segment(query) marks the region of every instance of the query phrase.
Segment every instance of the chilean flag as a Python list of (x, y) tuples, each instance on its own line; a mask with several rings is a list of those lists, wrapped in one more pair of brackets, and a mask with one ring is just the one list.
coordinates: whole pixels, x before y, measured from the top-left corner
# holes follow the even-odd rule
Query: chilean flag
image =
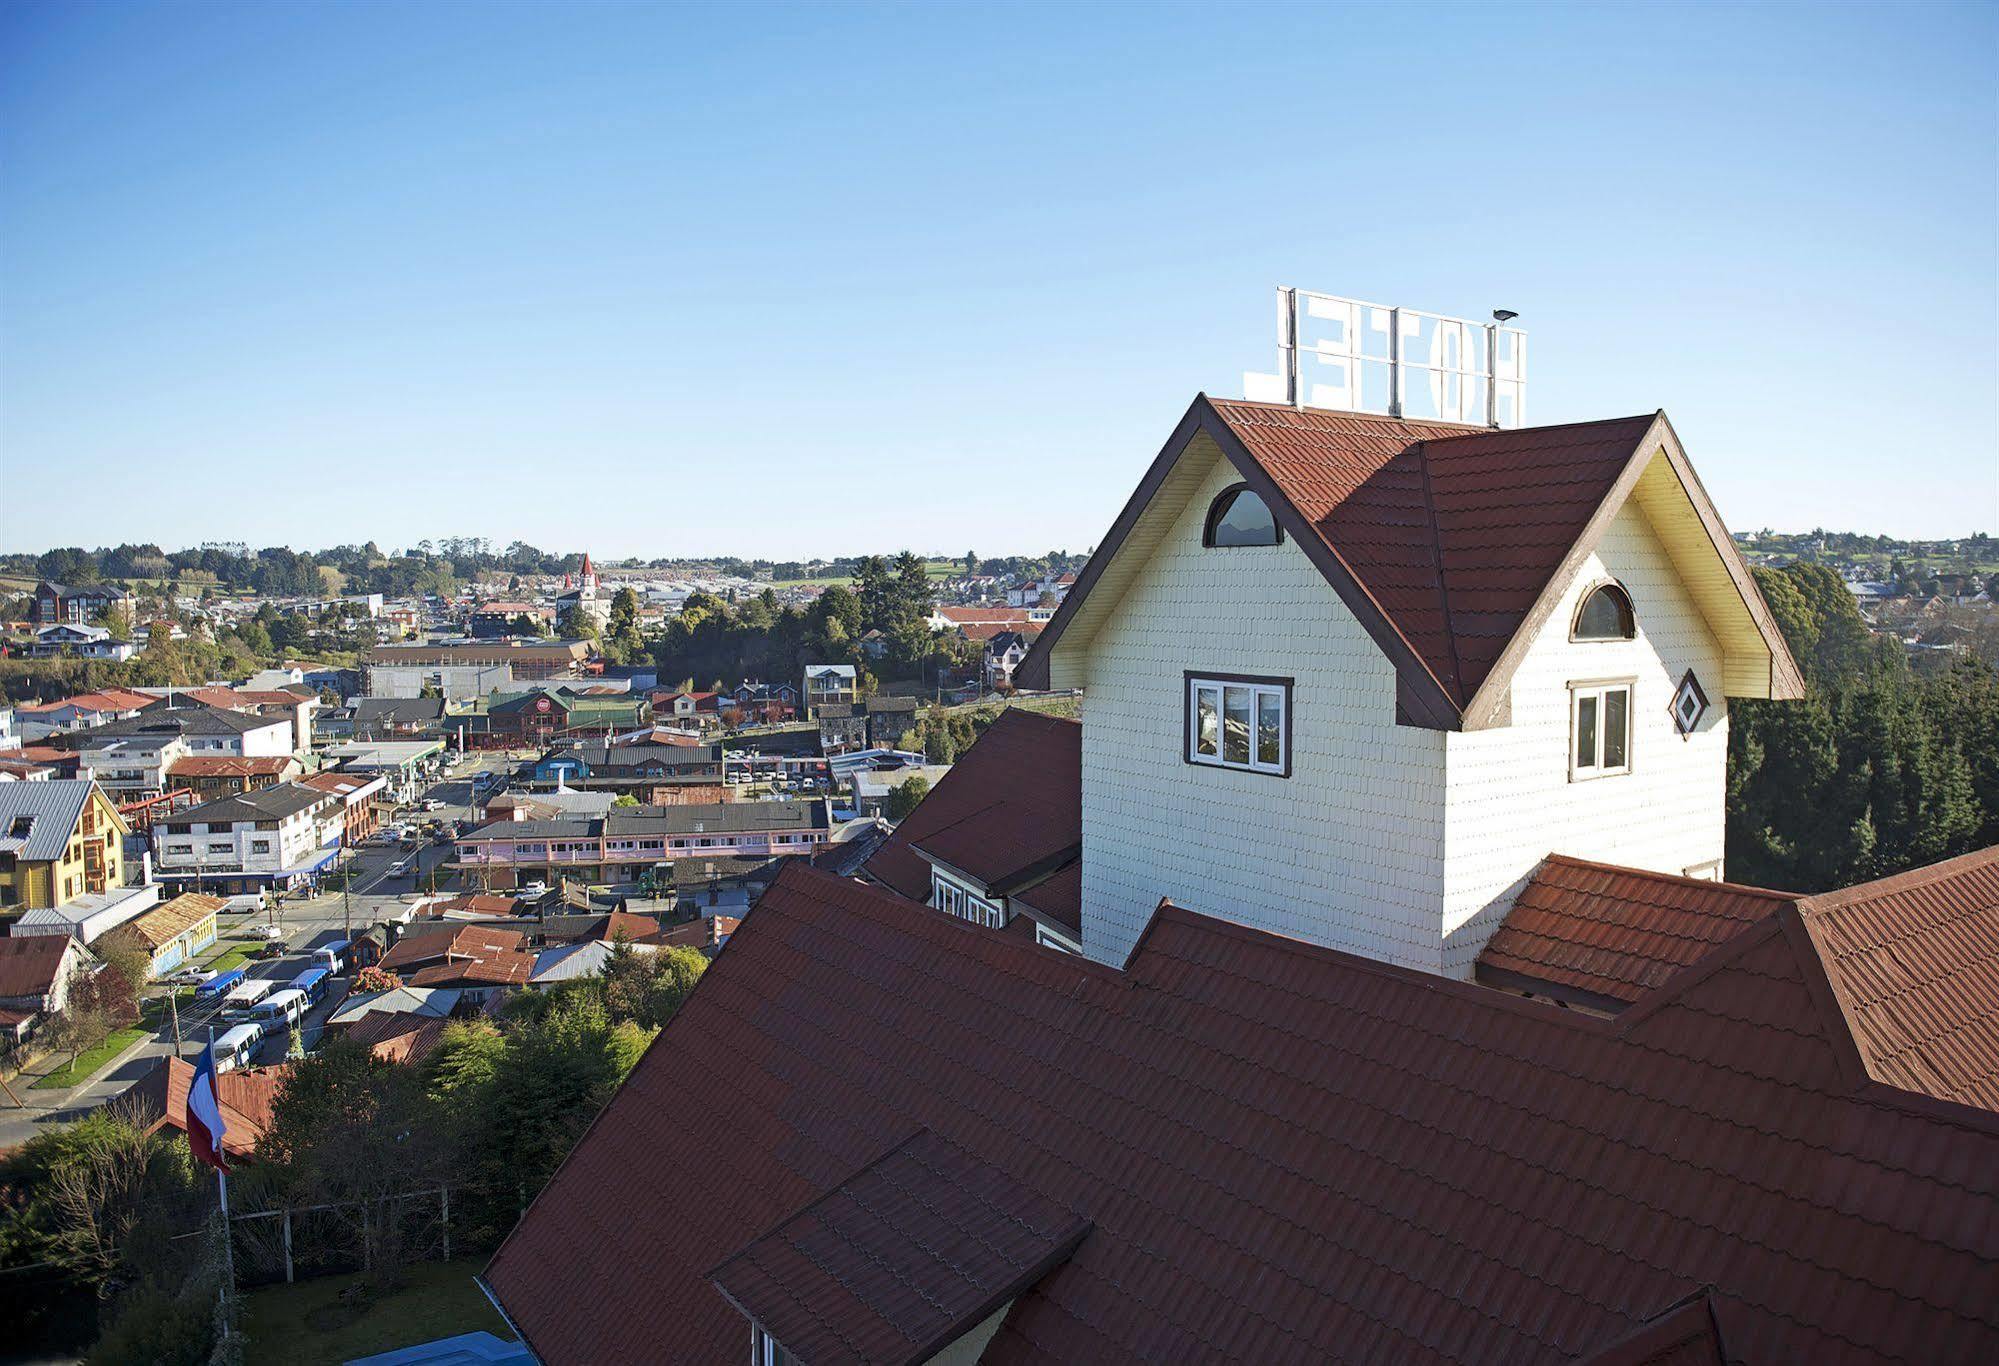
[(196, 1159), (222, 1173), (228, 1170), (223, 1148), (225, 1126), (218, 1102), (215, 1083), (216, 1073), (212, 1039), (201, 1054), (191, 1081), (186, 1104), (187, 1130), (190, 1146)]

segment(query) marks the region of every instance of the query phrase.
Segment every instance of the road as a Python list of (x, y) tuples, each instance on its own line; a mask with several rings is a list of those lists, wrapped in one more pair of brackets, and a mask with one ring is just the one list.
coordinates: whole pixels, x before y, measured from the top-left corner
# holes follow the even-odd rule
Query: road
[[(285, 955), (246, 963), (246, 977), (286, 982), (311, 967), (314, 949), (345, 939), (405, 907), (401, 897), (429, 889), (431, 874), (452, 857), (451, 846), (426, 843), (416, 854), (417, 867), (399, 876), (391, 871), (410, 851), (384, 846), (358, 848), (347, 865), (354, 873), (349, 891), (288, 898), (274, 908), (224, 916), (218, 920), (218, 943), (225, 948), (255, 942), (257, 927), (274, 922), (284, 931)], [(192, 1060), (212, 1026), (218, 1037), (226, 1028), (212, 1004), (197, 1008), (183, 1001), (178, 1012), (178, 1043), (173, 1011), (162, 1017), (160, 1029), (86, 1084), (67, 1093), (27, 1088), (25, 1077), (12, 1085), (27, 1107), (16, 1109), (0, 1094), (0, 1150), (19, 1144), (47, 1124), (72, 1120), (118, 1096), (148, 1072), (160, 1057), (177, 1055)], [(415, 821), (471, 819), (471, 777), (480, 770), (505, 773), (511, 766), (505, 755), (478, 755), (425, 793), (446, 805), (427, 814), (410, 808), (405, 814)], [(316, 1043), (326, 1017), (347, 993), (346, 978), (337, 978), (327, 997), (305, 1018), (301, 1033), (308, 1049)], [(282, 1061), (290, 1042), (285, 1035), (266, 1038), (255, 1061), (262, 1066)], [(439, 871), (437, 889), (450, 890)]]

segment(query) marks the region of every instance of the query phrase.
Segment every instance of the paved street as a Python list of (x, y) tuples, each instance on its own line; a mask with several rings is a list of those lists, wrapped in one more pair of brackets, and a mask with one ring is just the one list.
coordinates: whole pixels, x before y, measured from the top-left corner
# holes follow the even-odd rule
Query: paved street
[[(270, 910), (225, 916), (219, 922), (216, 952), (258, 941), (251, 938), (257, 924), (276, 923), (285, 931), (283, 957), (250, 960), (246, 976), (286, 982), (312, 966), (313, 950), (345, 938), (404, 908), (405, 898), (430, 889), (432, 871), (437, 871), (437, 890), (451, 891), (440, 868), (451, 858), (451, 846), (427, 843), (415, 852), (385, 845), (357, 849), (347, 865), (354, 873), (349, 890), (288, 898)], [(178, 1015), (179, 1044), (172, 1011), (162, 1017), (161, 1027), (83, 1084), (65, 1091), (31, 1089), (29, 1075), (9, 1083), (26, 1108), (16, 1108), (0, 1093), (0, 1150), (27, 1140), (42, 1125), (70, 1120), (118, 1096), (146, 1073), (160, 1056), (194, 1057), (212, 1024), (218, 1036), (225, 1027), (210, 1005), (198, 1009), (183, 1003)], [(479, 755), (432, 786), (426, 795), (445, 802), (444, 808), (427, 813), (408, 808), (393, 819), (452, 821), (471, 818), (471, 778), (479, 771), (507, 772), (511, 765), (505, 754)], [(315, 1044), (326, 1016), (347, 993), (345, 977), (305, 1019), (302, 1035), (307, 1048)], [(289, 1039), (275, 1035), (264, 1042), (256, 1062), (265, 1065), (283, 1060)], [(410, 871), (398, 875), (393, 868), (406, 859), (416, 860)]]

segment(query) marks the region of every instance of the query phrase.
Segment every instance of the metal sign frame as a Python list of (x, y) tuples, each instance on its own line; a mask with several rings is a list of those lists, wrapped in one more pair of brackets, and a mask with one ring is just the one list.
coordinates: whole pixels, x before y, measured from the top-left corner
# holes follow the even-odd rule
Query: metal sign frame
[[(1418, 375), (1428, 378), (1437, 415), (1423, 418), (1498, 428), (1525, 425), (1526, 332), (1494, 322), (1483, 323), (1290, 287), (1277, 288), (1278, 375), (1245, 375), (1246, 395), (1257, 398), (1255, 390), (1278, 391), (1293, 408), (1325, 407), (1406, 417), (1409, 381)], [(1321, 386), (1307, 384), (1307, 359), (1340, 371), (1346, 379), (1333, 393), (1344, 400), (1328, 404), (1308, 401)], [(1314, 317), (1340, 324), (1341, 342), (1308, 341), (1306, 321)], [(1387, 382), (1386, 404), (1371, 406), (1364, 401), (1363, 376), (1384, 371)], [(1417, 359), (1406, 353), (1404, 338), (1430, 332), (1427, 354)], [(1362, 333), (1369, 329), (1388, 334), (1381, 354), (1370, 354)], [(1482, 390), (1482, 396), (1467, 396), (1467, 390)]]

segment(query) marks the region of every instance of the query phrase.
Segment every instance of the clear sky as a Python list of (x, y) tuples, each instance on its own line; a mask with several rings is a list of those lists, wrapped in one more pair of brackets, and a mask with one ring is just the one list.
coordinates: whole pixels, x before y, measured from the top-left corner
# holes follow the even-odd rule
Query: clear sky
[(1468, 317), (1512, 307), (1531, 336), (1530, 416), (1546, 423), (1666, 408), (1729, 524), (1943, 536), (1999, 527), (1999, 6), (1958, 6), (933, 6), (918, 8), (429, 4), (126, 5), (0, 5), (0, 547), (217, 540), (307, 546), (465, 534), (622, 556), (1080, 550), (1097, 541), (1195, 391), (1240, 395), (1242, 370), (1273, 368), (1272, 286), (1286, 283)]

